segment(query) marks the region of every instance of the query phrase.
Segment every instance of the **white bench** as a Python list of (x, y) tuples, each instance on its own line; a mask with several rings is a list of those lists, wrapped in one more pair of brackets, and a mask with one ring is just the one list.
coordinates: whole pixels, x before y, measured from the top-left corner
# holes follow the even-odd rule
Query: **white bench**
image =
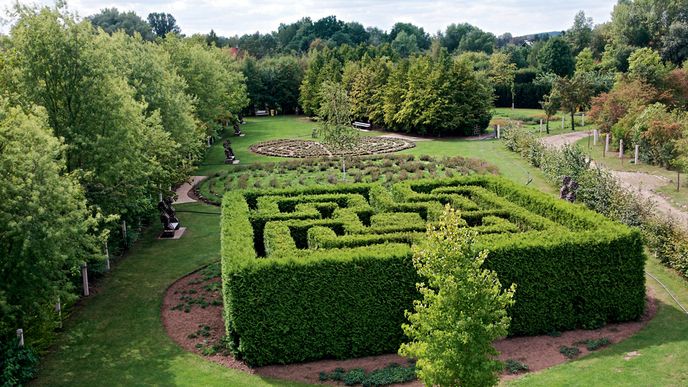
[(265, 110), (257, 110), (256, 112), (256, 116), (267, 116), (268, 114), (269, 113)]
[(364, 129), (368, 129), (372, 126), (371, 125), (370, 123), (367, 123), (355, 121), (354, 123), (353, 121), (353, 125), (355, 128)]

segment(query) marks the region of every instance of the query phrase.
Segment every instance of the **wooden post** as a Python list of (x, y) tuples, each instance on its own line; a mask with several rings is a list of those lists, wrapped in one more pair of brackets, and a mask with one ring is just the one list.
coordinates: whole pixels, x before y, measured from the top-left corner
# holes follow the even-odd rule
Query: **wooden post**
[(619, 142), (619, 158), (623, 159), (623, 139), (620, 139)]
[(591, 131), (588, 131), (587, 142), (587, 146), (589, 150), (591, 146), (591, 145), (590, 142), (591, 144), (591, 140), (592, 134), (589, 132)]
[(500, 139), (501, 133), (501, 127), (498, 123), (497, 128), (497, 136), (496, 134), (497, 139)]
[(680, 191), (680, 171), (677, 171), (677, 191)]
[(561, 125), (562, 131), (565, 127), (565, 114), (562, 114), (562, 118)]
[(606, 157), (606, 153), (608, 153), (609, 149), (609, 145), (610, 133), (606, 133), (605, 136), (605, 145), (603, 155), (603, 157)]
[(209, 136), (207, 138), (207, 147), (211, 147), (211, 144), (212, 138), (213, 137)]
[(593, 145), (596, 146), (599, 140), (599, 132), (596, 128), (594, 131), (593, 129)]
[(55, 306), (56, 311), (58, 314), (59, 324), (59, 328), (62, 328), (62, 319), (61, 300), (59, 296), (58, 296), (56, 305)]
[(637, 165), (639, 161), (639, 145), (635, 145), (634, 160), (634, 164), (636, 164)]
[(25, 344), (24, 341), (24, 336), (23, 329), (19, 328), (21, 329), (17, 329), (16, 332), (18, 339), (18, 346), (21, 348), (23, 348)]
[(122, 220), (122, 231), (125, 247), (127, 244), (127, 230), (126, 221), (124, 220)]
[(582, 113), (581, 117), (582, 125), (583, 126), (585, 126), (585, 113)]
[(82, 264), (82, 273), (83, 291), (83, 295), (85, 296), (89, 296), (90, 292), (89, 293), (88, 274), (87, 263)]
[(539, 131), (542, 132), (543, 132), (543, 121), (544, 120), (540, 119), (540, 126)]
[(106, 267), (106, 271), (110, 271), (111, 267), (110, 263), (109, 250), (107, 243), (107, 240), (105, 243)]

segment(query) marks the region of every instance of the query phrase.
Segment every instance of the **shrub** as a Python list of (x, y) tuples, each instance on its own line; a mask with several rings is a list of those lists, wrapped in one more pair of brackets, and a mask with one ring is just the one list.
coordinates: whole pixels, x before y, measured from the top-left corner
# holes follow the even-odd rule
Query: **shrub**
[(585, 209), (495, 177), (472, 176), (441, 180), (416, 180), (397, 183), (389, 190), (378, 184), (358, 184), (257, 191), (230, 192), (224, 197), (222, 221), (222, 269), (226, 327), (232, 351), (254, 365), (297, 362), (328, 357), (343, 358), (393, 352), (405, 338), (401, 329), (404, 313), (418, 296), (415, 286), (418, 278), (412, 264), (410, 245), (422, 237), (427, 222), (437, 222), (445, 203), (459, 209), (466, 225), (479, 233), (478, 247), (491, 250), (485, 266), (496, 272), (503, 284), (517, 284), (515, 303), (508, 311), (512, 319), (510, 334), (534, 334), (584, 327), (596, 327), (607, 322), (628, 321), (641, 316), (644, 306), (644, 257), (639, 233)]
[(4, 343), (0, 342), (0, 378), (3, 386), (9, 386), (22, 385), (32, 379), (35, 375), (37, 371), (38, 359), (37, 355), (29, 347), (19, 348), (16, 344), (16, 339), (11, 339)]
[(529, 367), (525, 364), (517, 360), (512, 359), (508, 359), (505, 363), (505, 368), (508, 373), (512, 374), (516, 374), (529, 371)]

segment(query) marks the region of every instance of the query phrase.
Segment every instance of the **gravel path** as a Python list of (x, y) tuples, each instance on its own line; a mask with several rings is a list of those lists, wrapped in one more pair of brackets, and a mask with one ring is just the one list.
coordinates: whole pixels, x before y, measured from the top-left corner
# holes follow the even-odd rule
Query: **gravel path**
[(189, 203), (197, 202), (198, 201), (190, 197), (189, 193), (193, 188), (195, 186), (208, 177), (209, 176), (192, 176), (190, 181), (188, 181), (183, 184), (176, 190), (176, 194), (177, 198), (174, 202), (174, 204), (178, 204)]
[[(688, 212), (681, 209), (677, 208), (661, 195), (656, 190), (668, 184), (669, 180), (665, 177), (639, 172), (628, 172), (622, 171), (608, 170), (617, 180), (622, 186), (644, 198), (649, 199), (654, 202), (655, 210), (669, 217), (673, 218), (683, 226), (688, 229)], [(542, 143), (548, 146), (558, 148), (568, 144), (574, 144), (579, 140), (588, 136), (589, 132), (572, 132), (564, 134), (551, 136), (540, 139)]]

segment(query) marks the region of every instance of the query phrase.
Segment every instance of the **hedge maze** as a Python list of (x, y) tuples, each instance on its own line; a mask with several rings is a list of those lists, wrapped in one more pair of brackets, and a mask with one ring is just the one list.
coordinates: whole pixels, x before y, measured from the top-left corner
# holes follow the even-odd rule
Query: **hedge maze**
[(594, 328), (606, 323), (638, 319), (644, 310), (644, 253), (639, 233), (583, 208), (492, 176), (470, 176), (456, 179), (407, 181), (396, 184), (389, 190), (375, 184), (357, 184), (286, 190), (230, 192), (223, 201), (222, 238), (223, 292), (225, 303), (225, 322), (232, 350), (252, 365), (295, 362), (325, 358), (345, 358), (395, 352), (404, 338), (400, 326), (405, 321), (404, 312), (418, 295), (415, 288), (418, 278), (411, 261), (411, 244), (424, 235), (427, 224), (437, 220), (447, 203), (460, 211), (463, 223), (479, 232), (479, 244), (490, 251), (486, 265), (497, 272), (503, 285), (517, 284), (510, 335), (529, 335), (579, 328)]

